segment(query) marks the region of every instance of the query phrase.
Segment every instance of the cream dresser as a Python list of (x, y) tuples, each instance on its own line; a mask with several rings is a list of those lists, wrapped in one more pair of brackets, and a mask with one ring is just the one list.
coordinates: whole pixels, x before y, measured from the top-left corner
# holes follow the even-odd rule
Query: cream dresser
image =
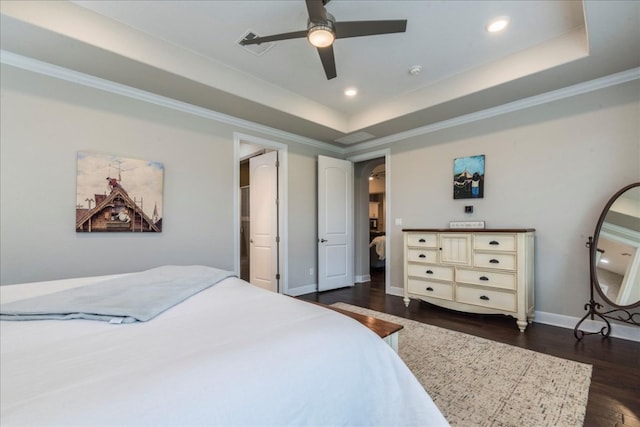
[(404, 229), (404, 302), (407, 307), (411, 298), (420, 299), (436, 305), (464, 312), (505, 314), (516, 318), (519, 329), (523, 332), (534, 316), (534, 229), (483, 229), (479, 230), (435, 229)]

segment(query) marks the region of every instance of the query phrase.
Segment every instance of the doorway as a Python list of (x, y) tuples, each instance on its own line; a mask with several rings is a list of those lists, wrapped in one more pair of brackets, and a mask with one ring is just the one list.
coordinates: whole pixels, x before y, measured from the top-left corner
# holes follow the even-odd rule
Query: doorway
[[(385, 286), (386, 254), (386, 231), (385, 227), (386, 207), (386, 173), (385, 169), (384, 158), (367, 161), (364, 171), (366, 176), (368, 173), (369, 217), (369, 271), (371, 287), (384, 290)], [(373, 167), (372, 172), (368, 172), (371, 167)]]
[(279, 293), (286, 293), (288, 288), (286, 256), (287, 250), (287, 229), (282, 225), (286, 223), (286, 207), (287, 191), (286, 180), (281, 178), (286, 175), (287, 149), (286, 145), (242, 134), (235, 134), (234, 191), (235, 208), (234, 221), (235, 248), (234, 271), (238, 276), (254, 285)]
[(390, 149), (385, 149), (348, 158), (354, 165), (355, 261), (356, 259), (355, 274), (356, 282), (371, 282), (372, 286), (378, 287), (386, 293), (390, 293), (390, 279), (391, 269), (388, 256), (391, 238), (389, 231), (390, 193)]

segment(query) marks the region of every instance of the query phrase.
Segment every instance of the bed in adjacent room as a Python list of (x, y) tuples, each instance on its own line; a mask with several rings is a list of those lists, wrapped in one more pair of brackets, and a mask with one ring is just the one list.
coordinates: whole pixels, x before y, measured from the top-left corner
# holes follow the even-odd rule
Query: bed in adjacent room
[[(62, 280), (0, 287), (2, 305), (0, 371), (0, 424), (4, 426), (21, 425), (313, 425), (317, 426), (354, 425), (419, 426), (447, 424), (441, 413), (398, 355), (375, 334), (356, 321), (326, 308), (263, 290), (220, 270), (201, 266), (166, 266), (150, 270), (159, 284), (148, 283), (131, 298), (123, 293), (145, 273)], [(199, 277), (192, 296), (185, 296), (179, 281), (195, 273)], [(109, 298), (134, 301), (128, 312), (109, 305)], [(165, 289), (178, 288), (176, 305), (164, 301)], [(115, 296), (92, 298), (87, 296), (99, 288)], [(152, 309), (139, 304), (141, 299), (159, 300)], [(70, 299), (81, 307), (76, 311), (67, 307)], [(201, 281), (217, 281), (199, 289)]]
[(385, 268), (385, 257), (386, 238), (384, 232), (370, 232), (370, 242), (369, 246), (370, 252), (370, 268), (374, 269)]

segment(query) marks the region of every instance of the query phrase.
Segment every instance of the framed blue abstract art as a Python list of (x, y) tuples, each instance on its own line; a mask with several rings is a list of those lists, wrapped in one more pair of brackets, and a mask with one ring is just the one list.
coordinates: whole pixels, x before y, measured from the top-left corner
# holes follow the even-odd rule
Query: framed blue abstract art
[(477, 155), (473, 156), (458, 158), (454, 159), (453, 178), (453, 199), (483, 198), (484, 194), (485, 170), (485, 155)]

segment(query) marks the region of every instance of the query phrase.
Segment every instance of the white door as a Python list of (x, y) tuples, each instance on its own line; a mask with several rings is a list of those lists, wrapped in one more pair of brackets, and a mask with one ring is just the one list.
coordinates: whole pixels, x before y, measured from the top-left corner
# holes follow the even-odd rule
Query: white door
[(348, 161), (322, 156), (318, 156), (318, 290), (322, 291), (349, 286), (353, 286), (353, 191), (353, 164)]
[(262, 155), (250, 158), (249, 162), (250, 200), (250, 283), (265, 289), (277, 292), (278, 256), (277, 236), (278, 232), (278, 216), (277, 201), (278, 197), (277, 164), (277, 150)]

